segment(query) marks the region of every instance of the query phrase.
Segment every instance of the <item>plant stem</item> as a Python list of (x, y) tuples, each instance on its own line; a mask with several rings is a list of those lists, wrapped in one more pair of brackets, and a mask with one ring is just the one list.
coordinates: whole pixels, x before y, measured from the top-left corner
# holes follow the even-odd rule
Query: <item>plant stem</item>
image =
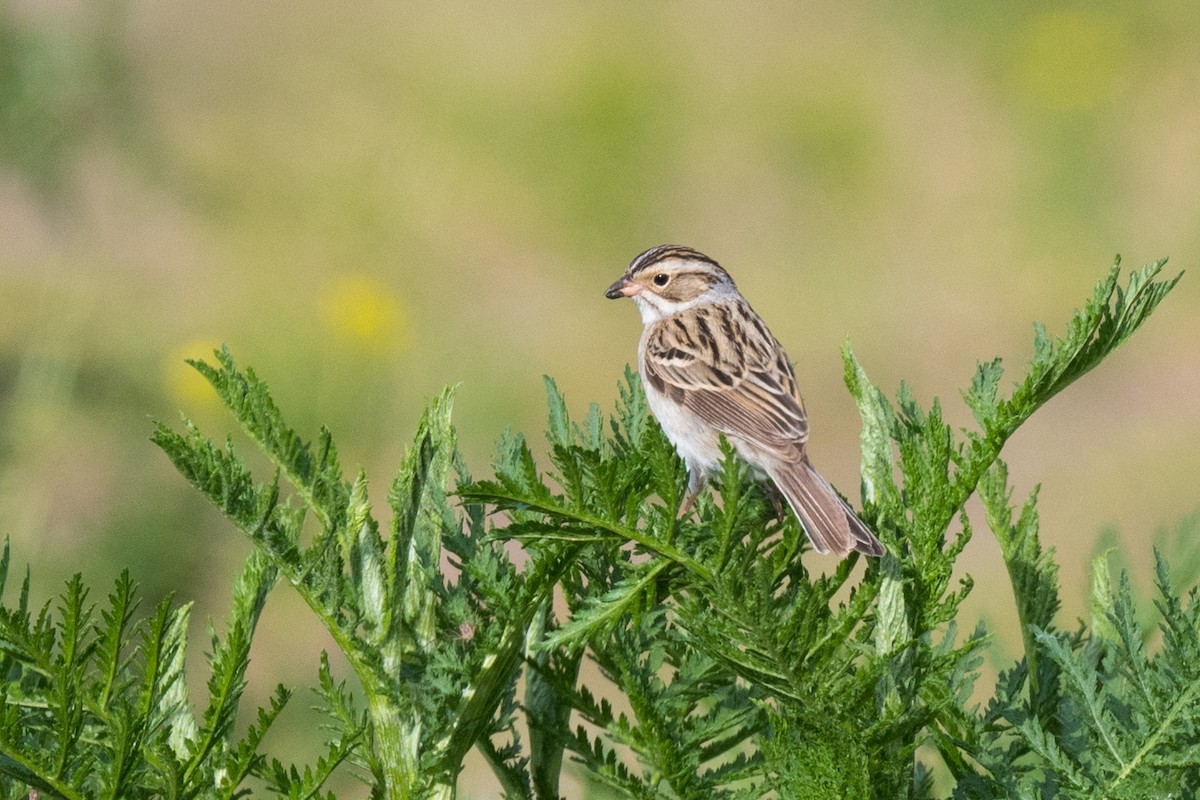
[(369, 712), (371, 719), (375, 746), (384, 772), (385, 796), (390, 800), (407, 800), (417, 797), (419, 778), (419, 759), (418, 746), (420, 735), (420, 723), (404, 715), (384, 688), (376, 685), (366, 690), (369, 700)]

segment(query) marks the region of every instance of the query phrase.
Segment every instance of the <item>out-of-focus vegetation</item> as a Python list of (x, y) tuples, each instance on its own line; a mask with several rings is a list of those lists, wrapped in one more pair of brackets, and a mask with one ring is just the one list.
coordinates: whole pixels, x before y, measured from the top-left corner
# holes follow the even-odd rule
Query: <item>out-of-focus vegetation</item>
[[(885, 7), (867, 3), (635, 8), (447, 3), (418, 7), (368, 3), (331, 11), (322, 4), (46, 4), (0, 0), (0, 526), (21, 559), (32, 558), (42, 597), (78, 568), (101, 586), (126, 564), (152, 601), (171, 590), (198, 599), (197, 618), (222, 614), (227, 579), (247, 552), (148, 443), (149, 417), (171, 419), (178, 408), (210, 426), (226, 424), (210, 391), (182, 362), (224, 341), (267, 375), (301, 430), (325, 423), (338, 434), (343, 461), (390, 475), (426, 398), (460, 382), (455, 418), (468, 462), (485, 465), (499, 427), (541, 428), (541, 373), (555, 374), (568, 397), (605, 399), (633, 353), (639, 325), (630, 307), (606, 302), (599, 293), (640, 249), (672, 240), (699, 247), (725, 264), (795, 359), (814, 423), (814, 456), (837, 485), (855, 485), (859, 420), (841, 382), (836, 347), (847, 337), (880, 386), (908, 379), (921, 400), (957, 392), (958, 377), (997, 351), (1017, 362), (1029, 357), (1027, 319), (1058, 318), (1118, 250), (1134, 265), (1168, 254), (1176, 268), (1192, 269), (1200, 246), (1200, 8), (1184, 2)], [(1140, 542), (1194, 510), (1200, 424), (1200, 299), (1187, 281), (1129, 354), (1050, 406), (1009, 445), (1010, 472), (1019, 486), (1041, 479), (1042, 540), (1062, 554), (1066, 613), (1085, 613), (1084, 566), (1103, 527)], [(272, 598), (251, 667), (272, 677), (254, 686), (309, 679), (321, 633), (277, 623), (295, 609)], [(977, 538), (959, 562), (982, 579), (976, 598), (1003, 588), (996, 546)]]

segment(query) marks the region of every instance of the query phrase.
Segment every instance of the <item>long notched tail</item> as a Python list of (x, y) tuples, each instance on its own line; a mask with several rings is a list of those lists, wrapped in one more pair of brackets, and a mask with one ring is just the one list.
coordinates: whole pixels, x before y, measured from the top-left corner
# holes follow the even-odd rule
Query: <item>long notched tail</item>
[(885, 552), (882, 543), (866, 526), (857, 515), (837, 494), (829, 483), (804, 456), (797, 462), (786, 464), (769, 474), (800, 520), (814, 547), (818, 552), (835, 554), (843, 558), (854, 550), (870, 556), (880, 556)]

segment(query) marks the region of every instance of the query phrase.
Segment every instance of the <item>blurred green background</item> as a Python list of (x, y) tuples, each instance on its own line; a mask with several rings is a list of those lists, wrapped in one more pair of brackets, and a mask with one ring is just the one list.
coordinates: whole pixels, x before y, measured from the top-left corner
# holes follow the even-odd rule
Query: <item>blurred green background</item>
[[(329, 424), (348, 467), (364, 465), (381, 500), (425, 399), (455, 382), (462, 449), (476, 473), (486, 469), (495, 437), (507, 426), (541, 441), (544, 373), (555, 376), (580, 414), (593, 399), (609, 408), (641, 327), (631, 304), (604, 301), (601, 292), (643, 248), (672, 241), (697, 247), (723, 263), (793, 357), (813, 422), (813, 460), (851, 495), (857, 485), (857, 413), (842, 384), (838, 347), (847, 337), (874, 380), (890, 392), (905, 378), (923, 403), (941, 397), (956, 425), (971, 421), (957, 396), (979, 360), (1004, 355), (1015, 377), (1030, 352), (1034, 319), (1059, 332), (1119, 251), (1132, 268), (1169, 254), (1172, 270), (1195, 268), (1200, 246), (1200, 6), (1190, 1), (974, 4), (849, 2), (706, 4), (420, 4), (36, 2), (0, 1), (0, 532), (11, 537), (17, 563), (31, 562), (37, 596), (46, 597), (80, 569), (100, 593), (126, 563), (151, 600), (171, 590), (196, 601), (197, 653), (206, 617), (218, 617), (247, 544), (186, 485), (148, 440), (152, 418), (176, 420), (180, 409), (218, 438), (231, 427), (209, 390), (182, 362), (223, 342), (270, 383), (282, 408), (307, 435)], [(1036, 416), (1005, 451), (1020, 493), (1040, 482), (1043, 537), (1064, 563), (1065, 619), (1086, 614), (1086, 570), (1101, 531), (1116, 528), (1143, 570), (1153, 534), (1196, 509), (1200, 462), (1200, 294), (1192, 275), (1124, 351)], [(251, 676), (255, 699), (276, 683), (311, 684), (323, 638), (284, 589), (272, 597)], [(999, 551), (981, 528), (961, 561), (979, 584), (966, 612), (1013, 633)], [(276, 745), (308, 738), (300, 696)], [(484, 776), (464, 780), (464, 796), (494, 793)]]

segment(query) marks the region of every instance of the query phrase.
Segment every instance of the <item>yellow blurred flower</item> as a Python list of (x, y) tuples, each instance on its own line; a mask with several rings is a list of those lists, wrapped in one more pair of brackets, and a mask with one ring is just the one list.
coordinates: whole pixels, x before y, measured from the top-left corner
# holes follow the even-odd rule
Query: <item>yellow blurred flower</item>
[(1017, 81), (1022, 92), (1040, 105), (1056, 110), (1085, 110), (1093, 107), (1108, 94), (1125, 61), (1125, 34), (1120, 19), (1105, 10), (1081, 9), (1045, 11), (1032, 17), (1025, 31), (1018, 61), (1015, 66)]
[(201, 359), (213, 364), (213, 351), (220, 348), (221, 344), (218, 340), (197, 338), (180, 345), (171, 350), (162, 366), (163, 372), (163, 381), (169, 397), (178, 408), (191, 414), (201, 409), (197, 407), (216, 408), (221, 405), (219, 398), (206, 379), (190, 365), (186, 363), (186, 359)]
[(339, 340), (363, 349), (380, 353), (391, 352), (401, 348), (405, 343), (407, 331), (405, 314), (400, 302), (385, 283), (371, 277), (362, 275), (345, 275), (337, 278), (329, 284), (320, 299), (320, 317), (324, 327)]

